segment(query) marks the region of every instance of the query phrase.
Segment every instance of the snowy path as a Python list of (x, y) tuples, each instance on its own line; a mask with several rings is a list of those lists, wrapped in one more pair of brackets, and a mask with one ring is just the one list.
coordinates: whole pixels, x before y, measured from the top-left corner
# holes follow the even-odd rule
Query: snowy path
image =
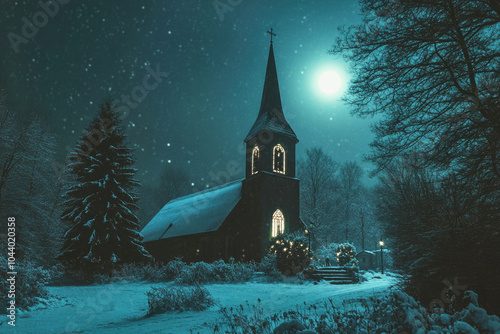
[[(147, 308), (147, 298), (145, 294), (152, 285), (163, 285), (170, 284), (132, 283), (115, 283), (98, 286), (66, 287), (50, 287), (50, 293), (64, 298), (64, 302), (48, 308), (31, 311), (18, 318), (15, 329), (4, 322), (0, 327), (0, 333), (149, 333), (170, 333), (175, 334), (190, 333), (191, 328), (195, 334), (209, 331), (202, 325), (206, 322), (215, 322), (218, 318), (219, 305), (202, 312), (176, 312), (157, 315), (149, 318), (144, 318)], [(397, 281), (393, 277), (383, 276), (383, 279), (372, 279), (366, 282), (352, 285), (308, 284), (303, 285), (291, 284), (244, 283), (238, 284), (215, 284), (206, 286), (220, 306), (237, 307), (241, 304), (245, 305), (247, 300), (250, 304), (257, 304), (257, 299), (261, 298), (261, 305), (269, 315), (281, 310), (294, 309), (294, 305), (313, 304), (330, 298), (339, 302), (345, 299), (367, 297), (374, 293), (384, 292)]]

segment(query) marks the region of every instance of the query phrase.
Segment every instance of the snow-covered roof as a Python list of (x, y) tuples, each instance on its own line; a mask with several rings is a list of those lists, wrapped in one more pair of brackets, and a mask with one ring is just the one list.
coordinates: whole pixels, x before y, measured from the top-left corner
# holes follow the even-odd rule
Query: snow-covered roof
[(167, 203), (159, 212), (144, 228), (141, 232), (144, 237), (144, 242), (214, 231), (218, 229), (229, 214), (240, 200), (241, 196), (242, 180), (238, 180), (230, 183), (193, 194), (175, 199)]
[(362, 251), (361, 251), (355, 256), (361, 255), (359, 254), (365, 253), (373, 255), (375, 255), (375, 253), (370, 251), (364, 250)]

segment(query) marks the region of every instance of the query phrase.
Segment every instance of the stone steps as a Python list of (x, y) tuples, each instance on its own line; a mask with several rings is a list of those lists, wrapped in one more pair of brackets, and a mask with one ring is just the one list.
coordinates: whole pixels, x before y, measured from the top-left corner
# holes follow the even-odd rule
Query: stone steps
[(312, 273), (312, 278), (318, 281), (322, 280), (330, 282), (330, 284), (354, 284), (355, 282), (353, 278), (350, 274), (349, 271), (341, 267), (322, 267), (320, 268), (316, 268), (313, 274)]

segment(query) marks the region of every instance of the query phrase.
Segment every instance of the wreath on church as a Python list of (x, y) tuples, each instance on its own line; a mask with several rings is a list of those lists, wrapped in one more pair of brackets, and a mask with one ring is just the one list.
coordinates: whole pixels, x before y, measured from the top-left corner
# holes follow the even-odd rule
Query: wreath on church
[(281, 234), (276, 237), (272, 238), (269, 248), (269, 252), (276, 255), (277, 266), (281, 273), (287, 276), (292, 276), (297, 274), (308, 268), (311, 262), (312, 254), (307, 246), (307, 242), (303, 236), (301, 236), (290, 234)]

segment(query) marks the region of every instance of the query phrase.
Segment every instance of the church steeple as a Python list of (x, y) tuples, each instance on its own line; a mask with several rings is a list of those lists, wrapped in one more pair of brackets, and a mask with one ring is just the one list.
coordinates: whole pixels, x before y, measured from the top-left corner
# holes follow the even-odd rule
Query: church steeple
[(296, 143), (299, 141), (284, 116), (281, 101), (277, 74), (272, 42), (271, 40), (268, 59), (265, 79), (262, 97), (259, 113), (257, 119), (245, 139), (246, 143), (261, 131), (266, 130), (281, 133), (286, 135), (293, 139)]
[(297, 137), (285, 118), (283, 111), (280, 94), (272, 41), (272, 36), (276, 36), (271, 32), (271, 41), (264, 84), (260, 109), (256, 120), (245, 139), (247, 150), (246, 178), (250, 177), (261, 172), (268, 172), (291, 177), (295, 177), (295, 146), (298, 141)]

